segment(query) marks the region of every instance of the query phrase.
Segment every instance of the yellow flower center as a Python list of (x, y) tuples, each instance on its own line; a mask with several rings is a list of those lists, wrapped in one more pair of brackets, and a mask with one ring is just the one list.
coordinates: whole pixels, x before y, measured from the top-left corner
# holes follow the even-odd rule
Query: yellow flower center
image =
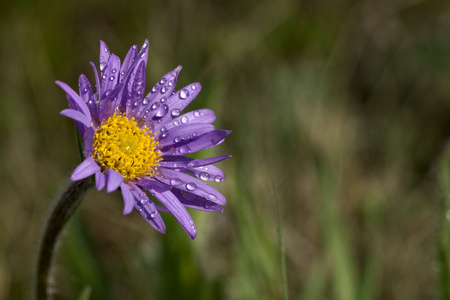
[(137, 123), (133, 118), (129, 119), (123, 114), (115, 114), (106, 121), (107, 122), (97, 129), (94, 136), (94, 144), (92, 156), (104, 172), (107, 167), (119, 173), (127, 180), (132, 180), (144, 176), (150, 176), (154, 175), (154, 168), (157, 167), (162, 159), (160, 152), (156, 150), (158, 143), (151, 134), (152, 132), (147, 128), (139, 128)]

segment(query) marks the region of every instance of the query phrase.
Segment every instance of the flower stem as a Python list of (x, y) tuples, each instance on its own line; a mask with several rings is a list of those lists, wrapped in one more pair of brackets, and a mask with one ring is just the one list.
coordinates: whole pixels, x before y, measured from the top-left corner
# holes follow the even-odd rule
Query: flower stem
[(75, 182), (71, 182), (56, 203), (46, 222), (43, 234), (41, 240), (40, 249), (36, 268), (35, 279), (35, 296), (37, 300), (45, 300), (48, 298), (47, 289), (47, 284), (49, 272), (55, 247), (58, 237), (64, 226), (73, 214), (76, 209), (81, 202), (82, 195), (90, 188), (94, 185), (93, 181), (89, 178), (88, 178)]

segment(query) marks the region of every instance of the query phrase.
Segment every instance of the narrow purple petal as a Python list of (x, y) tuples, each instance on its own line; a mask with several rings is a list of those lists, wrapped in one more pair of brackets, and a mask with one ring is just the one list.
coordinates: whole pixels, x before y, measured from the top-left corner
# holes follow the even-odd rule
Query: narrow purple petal
[(89, 109), (87, 105), (79, 95), (71, 88), (65, 83), (60, 81), (56, 81), (56, 84), (59, 85), (74, 102), (79, 110), (90, 119), (91, 119), (91, 115)]
[(159, 141), (159, 146), (164, 147), (169, 146), (174, 144), (185, 143), (187, 141), (200, 136), (215, 129), (214, 125), (204, 124), (189, 124), (185, 125), (181, 125), (176, 127), (169, 131), (169, 130), (161, 132), (158, 137)]
[(124, 202), (124, 208), (123, 213), (124, 215), (128, 214), (133, 210), (134, 204), (134, 197), (130, 190), (129, 189), (127, 184), (123, 183), (121, 183), (120, 186)]
[[(201, 86), (200, 83), (193, 83), (183, 88), (171, 96), (165, 101), (164, 105), (170, 108), (170, 113), (168, 109), (156, 114), (152, 118), (153, 120), (158, 122), (155, 127), (156, 133), (163, 126), (173, 118), (174, 112), (179, 113), (198, 95), (201, 90)], [(191, 121), (187, 119), (184, 123), (185, 124)]]
[(160, 150), (163, 155), (183, 155), (196, 152), (202, 150), (209, 148), (218, 144), (222, 142), (226, 136), (232, 132), (228, 130), (224, 130), (220, 129), (221, 130), (214, 130), (207, 133), (203, 135), (196, 139), (191, 140), (185, 144), (177, 144), (166, 147), (164, 147)]
[(136, 116), (138, 111), (140, 110), (142, 106), (145, 101), (142, 101), (143, 99), (145, 87), (145, 62), (142, 60), (136, 70), (134, 77), (130, 77), (130, 82), (132, 83), (131, 87), (126, 104), (126, 111), (127, 117), (131, 112), (131, 116)]
[(106, 190), (108, 194), (109, 193), (115, 191), (120, 185), (124, 180), (123, 176), (117, 172), (111, 169), (106, 169), (107, 171), (107, 186)]
[(161, 193), (154, 191), (150, 191), (170, 212), (180, 224), (183, 228), (189, 235), (191, 239), (195, 239), (197, 232), (194, 222), (189, 214), (185, 208), (177, 198), (171, 191), (166, 191)]
[[(164, 111), (168, 111), (168, 106), (163, 105), (171, 95), (174, 89), (177, 82), (177, 78), (182, 66), (178, 66), (177, 68), (169, 72), (160, 79), (153, 87), (144, 99), (142, 107), (136, 115), (137, 117), (141, 117), (147, 121), (151, 121), (151, 119), (158, 113), (160, 116)], [(167, 106), (166, 110), (163, 109)]]
[(112, 90), (116, 88), (118, 81), (119, 77), (120, 65), (120, 58), (113, 54), (109, 58), (106, 67), (102, 70), (101, 83), (101, 88), (100, 97), (101, 101), (108, 97), (107, 93), (110, 94)]
[(79, 78), (79, 92), (81, 97), (88, 107), (92, 116), (92, 119), (96, 121), (98, 124), (98, 116), (97, 107), (92, 87), (89, 81), (85, 75), (81, 74)]
[(100, 94), (100, 86), (101, 88), (100, 83), (99, 76), (96, 66), (95, 68), (95, 64), (92, 62), (90, 62), (91, 67), (92, 66), (94, 73), (96, 84), (96, 94), (98, 98)]
[(87, 157), (81, 164), (76, 167), (71, 176), (71, 180), (73, 181), (77, 181), (88, 177), (101, 170), (100, 169), (100, 168), (92, 157)]
[[(209, 165), (222, 161), (233, 156), (229, 155), (224, 155), (213, 157), (202, 159), (194, 159), (189, 157), (183, 156), (174, 156), (166, 155), (168, 156), (164, 156), (164, 161), (160, 163), (163, 167), (173, 168), (196, 167), (207, 165)], [(175, 167), (174, 163), (178, 163)]]
[(122, 83), (124, 78), (130, 67), (137, 55), (137, 45), (133, 45), (129, 50), (125, 58), (121, 67), (119, 83)]
[(160, 170), (161, 174), (155, 177), (157, 180), (174, 188), (186, 191), (206, 199), (214, 203), (221, 205), (226, 205), (226, 199), (222, 194), (205, 182), (181, 172), (161, 167)]
[[(166, 123), (160, 130), (169, 130), (175, 127), (186, 123), (195, 124), (199, 123), (204, 124), (209, 124), (213, 123), (216, 119), (216, 117), (213, 111), (209, 109), (198, 109), (200, 110), (192, 111), (177, 117), (171, 121)], [(172, 117), (174, 117), (182, 111), (172, 110)]]
[(106, 183), (106, 174), (105, 174), (99, 170), (95, 174), (96, 189), (99, 191), (106, 187)]
[(192, 208), (198, 210), (212, 212), (223, 212), (224, 208), (223, 207), (197, 195), (186, 192), (181, 192), (180, 190), (174, 189), (173, 188), (172, 192), (179, 200), (185, 207)]
[(110, 52), (108, 46), (102, 41), (100, 41), (100, 56), (99, 54), (100, 68), (101, 73), (103, 76), (103, 71), (104, 71), (106, 67), (110, 56)]
[(165, 225), (155, 205), (141, 189), (132, 183), (130, 181), (128, 184), (129, 189), (134, 197), (134, 207), (145, 220), (153, 227), (161, 233), (165, 233), (166, 229)]
[(85, 157), (90, 157), (93, 151), (93, 140), (95, 133), (95, 129), (92, 127), (90, 127), (86, 129), (86, 130), (83, 137), (83, 153)]
[(193, 168), (186, 168), (181, 171), (186, 172), (200, 179), (210, 181), (220, 182), (225, 180), (225, 176), (224, 172), (217, 167), (215, 166), (210, 165), (206, 165), (206, 166), (197, 167)]
[(81, 112), (73, 109), (66, 109), (60, 112), (60, 114), (64, 116), (68, 117), (81, 123), (85, 126), (87, 127), (91, 127), (90, 118)]

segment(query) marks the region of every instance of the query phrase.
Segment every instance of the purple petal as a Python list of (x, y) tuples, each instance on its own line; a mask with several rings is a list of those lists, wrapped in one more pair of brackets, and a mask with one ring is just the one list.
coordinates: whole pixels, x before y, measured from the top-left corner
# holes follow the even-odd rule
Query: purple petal
[(106, 187), (106, 174), (100, 171), (97, 171), (95, 174), (96, 189), (99, 191)]
[(79, 95), (71, 88), (65, 83), (60, 81), (56, 81), (56, 84), (60, 86), (73, 101), (76, 105), (79, 110), (90, 119), (91, 119), (91, 115), (89, 109), (87, 105)]
[[(144, 99), (143, 104), (141, 108), (137, 114), (136, 113), (137, 117), (141, 117), (147, 121), (150, 121), (157, 113), (161, 116), (161, 108), (165, 106), (163, 105), (171, 95), (174, 89), (177, 82), (177, 78), (182, 66), (178, 66), (177, 68), (169, 72), (158, 81), (153, 87)], [(168, 109), (167, 108), (165, 112), (166, 114)]]
[(203, 135), (196, 139), (191, 140), (187, 144), (183, 144), (177, 145), (177, 144), (162, 148), (160, 150), (163, 155), (183, 155), (196, 152), (202, 150), (209, 148), (218, 144), (222, 142), (226, 136), (232, 132), (228, 130), (224, 130), (220, 129), (221, 130), (214, 130), (207, 133)]
[(81, 112), (73, 109), (66, 109), (60, 112), (60, 114), (64, 116), (68, 117), (83, 124), (83, 125), (87, 127), (91, 127), (90, 118)]
[(130, 67), (132, 63), (136, 57), (137, 53), (137, 45), (133, 45), (129, 50), (125, 58), (121, 67), (119, 83), (122, 83), (124, 78)]
[(126, 104), (126, 111), (127, 117), (131, 112), (131, 116), (136, 116), (138, 111), (140, 110), (142, 106), (145, 101), (142, 101), (144, 95), (145, 85), (145, 62), (141, 61), (135, 73), (135, 77), (130, 77), (130, 82), (132, 83), (127, 100)]
[(164, 205), (180, 224), (183, 228), (189, 235), (191, 239), (195, 239), (197, 232), (194, 222), (189, 214), (185, 208), (175, 196), (171, 191), (167, 191), (160, 193), (153, 190), (149, 191)]
[(189, 157), (183, 156), (172, 156), (166, 155), (168, 156), (164, 156), (164, 160), (160, 163), (163, 167), (172, 168), (196, 167), (202, 166), (209, 165), (219, 162), (228, 158), (233, 157), (230, 155), (224, 155), (213, 157), (202, 159), (194, 159)]
[(130, 191), (127, 184), (123, 183), (121, 183), (120, 186), (124, 202), (124, 208), (123, 213), (124, 215), (128, 214), (133, 210), (134, 204), (134, 197), (132, 193)]
[(92, 67), (94, 72), (96, 83), (96, 94), (97, 96), (100, 95), (100, 82), (98, 72), (96, 68), (94, 63), (92, 62), (90, 62), (90, 64)]
[(90, 127), (86, 129), (86, 130), (83, 137), (83, 153), (85, 157), (90, 157), (93, 151), (93, 140), (95, 133), (95, 129), (92, 127)]
[(165, 131), (160, 133), (158, 137), (159, 141), (159, 146), (163, 147), (181, 143), (200, 136), (215, 129), (214, 125), (204, 124), (188, 124), (186, 125), (178, 126), (169, 131)]
[(108, 194), (109, 193), (115, 191), (120, 185), (124, 180), (123, 176), (117, 172), (111, 169), (107, 168), (107, 186), (106, 190)]
[(179, 200), (185, 207), (191, 208), (203, 211), (214, 212), (223, 212), (224, 208), (223, 207), (197, 195), (186, 192), (182, 193), (180, 190), (174, 189), (173, 188), (172, 192)]
[(174, 188), (186, 191), (206, 199), (214, 203), (221, 205), (226, 205), (226, 199), (222, 194), (212, 187), (205, 182), (181, 172), (168, 169), (160, 167), (161, 175), (155, 177), (157, 180)]
[(88, 177), (101, 170), (100, 169), (100, 168), (92, 157), (88, 157), (79, 165), (77, 167), (73, 172), (71, 176), (71, 180), (73, 181), (77, 181)]
[[(203, 124), (209, 124), (213, 123), (216, 119), (216, 117), (213, 111), (209, 109), (200, 109), (198, 110), (189, 112), (178, 117), (167, 123), (160, 130), (162, 131), (164, 127), (166, 129), (164, 130), (169, 130), (175, 127), (188, 122), (192, 124), (202, 123)], [(176, 111), (177, 110), (172, 110), (172, 115), (174, 118), (174, 111)]]
[(112, 90), (115, 89), (118, 82), (119, 77), (120, 65), (120, 58), (113, 54), (109, 58), (106, 67), (102, 70), (101, 83), (101, 94), (100, 101), (104, 100), (109, 95), (104, 95), (107, 93), (111, 93)]
[(105, 69), (110, 56), (110, 52), (108, 46), (102, 41), (100, 41), (100, 56), (99, 54), (100, 68), (101, 73), (103, 76), (103, 72)]
[[(158, 121), (155, 127), (155, 132), (159, 131), (160, 127), (165, 125), (169, 121), (173, 118), (172, 116), (174, 111), (181, 112), (198, 94), (201, 90), (201, 86), (200, 83), (193, 83), (183, 88), (168, 98), (165, 104), (170, 108), (171, 112), (163, 114), (155, 114), (152, 119)], [(189, 120), (185, 120), (184, 124), (189, 122)]]
[(215, 166), (210, 165), (206, 165), (206, 166), (197, 167), (193, 168), (186, 168), (181, 171), (186, 172), (187, 172), (192, 175), (203, 180), (213, 181), (218, 182), (224, 181), (225, 180), (225, 176), (224, 172), (217, 167)]
[(91, 84), (84, 74), (81, 74), (79, 78), (79, 92), (81, 97), (88, 107), (92, 116), (93, 120), (96, 120), (98, 124), (98, 119), (97, 106), (94, 97), (94, 95)]
[(128, 184), (129, 189), (134, 197), (134, 207), (145, 220), (153, 227), (161, 233), (165, 233), (166, 230), (165, 225), (157, 209), (154, 204), (142, 190), (132, 183), (130, 181)]

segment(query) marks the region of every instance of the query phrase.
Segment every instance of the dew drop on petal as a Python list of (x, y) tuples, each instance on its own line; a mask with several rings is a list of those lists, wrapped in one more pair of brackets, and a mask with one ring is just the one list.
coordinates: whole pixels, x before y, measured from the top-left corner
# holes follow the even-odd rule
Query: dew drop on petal
[(180, 109), (173, 109), (171, 113), (172, 117), (176, 117), (176, 116), (180, 115)]
[(197, 118), (200, 117), (200, 112), (199, 111), (195, 111), (193, 115), (195, 115), (193, 116)]
[(213, 201), (217, 198), (216, 197), (215, 195), (210, 193), (211, 194), (209, 194), (206, 196), (207, 200)]
[(162, 87), (160, 91), (162, 95), (163, 94), (167, 91), (167, 90), (168, 89), (164, 86), (165, 87)]
[(158, 87), (160, 86), (156, 85), (152, 88), (151, 92), (154, 93), (160, 88)]
[(100, 63), (100, 71), (102, 71), (106, 68), (107, 64), (105, 62), (101, 62), (103, 63)]
[(180, 122), (178, 120), (174, 120), (173, 123), (174, 126), (176, 126), (180, 125)]
[(152, 104), (151, 109), (152, 110), (156, 110), (160, 105), (160, 103), (158, 102), (156, 102)]
[(149, 102), (149, 98), (147, 97), (143, 99), (142, 103), (143, 105), (147, 105)]
[(162, 79), (158, 82), (161, 84), (163, 84), (167, 81), (166, 78), (162, 77), (164, 78), (160, 78)]
[[(175, 144), (176, 143), (179, 143), (182, 139), (178, 136), (174, 139)], [(175, 166), (176, 168), (176, 165)]]
[(199, 179), (205, 180), (209, 180), (210, 176), (209, 174), (205, 172), (201, 172), (199, 176), (201, 178)]
[(175, 178), (171, 180), (170, 183), (172, 186), (177, 186), (181, 184), (182, 183), (180, 179), (176, 178)]
[(217, 182), (218, 182), (222, 181), (222, 177), (220, 175), (216, 175), (218, 176), (215, 176), (214, 180)]
[(140, 203), (143, 205), (144, 205), (149, 201), (146, 199), (141, 199)]
[(179, 153), (184, 154), (190, 153), (190, 151), (191, 151), (189, 146), (185, 145), (183, 146), (178, 149)]
[(168, 84), (169, 87), (172, 87), (173, 85), (173, 81), (169, 81)]
[(168, 111), (168, 107), (165, 103), (164, 105), (162, 105), (156, 113), (156, 117), (159, 117), (160, 118), (166, 115)]
[(162, 132), (168, 131), (167, 130), (167, 129), (164, 125), (160, 130)]
[(160, 100), (161, 103), (163, 103), (168, 99), (166, 97), (162, 97)]
[(196, 85), (194, 83), (191, 87), (192, 90), (195, 90), (196, 89)]
[(186, 189), (190, 191), (193, 191), (197, 189), (197, 188), (196, 184), (192, 183), (188, 183), (186, 186)]
[(184, 116), (181, 118), (181, 123), (185, 124), (189, 121), (188, 117)]
[(186, 99), (189, 95), (189, 91), (185, 89), (182, 89), (179, 94), (180, 99)]

